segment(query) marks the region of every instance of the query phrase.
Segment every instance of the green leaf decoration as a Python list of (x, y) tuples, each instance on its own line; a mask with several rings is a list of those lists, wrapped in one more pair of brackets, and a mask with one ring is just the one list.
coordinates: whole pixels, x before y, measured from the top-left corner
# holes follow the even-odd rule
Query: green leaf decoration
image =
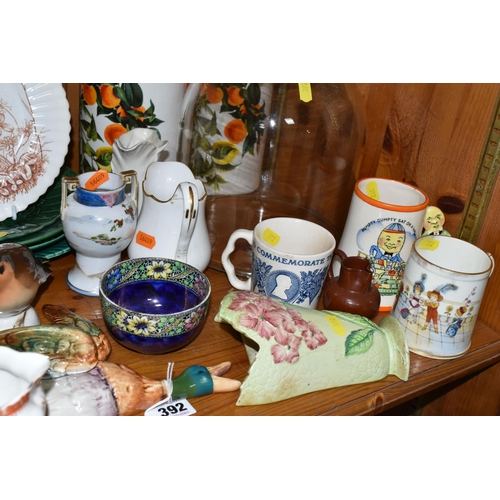
[(367, 328), (354, 331), (347, 337), (345, 344), (345, 355), (347, 356), (366, 353), (370, 348), (373, 345), (374, 329), (369, 329)]
[(155, 117), (155, 108), (154, 104), (150, 98), (150, 105), (149, 107), (144, 114), (145, 117)]
[(244, 142), (242, 149), (242, 156), (243, 156), (248, 152), (253, 151), (253, 147), (257, 140), (255, 135), (247, 135)]
[(207, 153), (210, 153), (212, 149), (212, 145), (209, 141), (205, 136), (198, 136), (197, 141), (197, 147), (201, 149), (203, 151)]
[(90, 145), (89, 143), (85, 143), (83, 146), (83, 152), (92, 158), (96, 156), (96, 153)]
[(153, 117), (155, 118), (150, 118), (147, 123), (148, 123), (149, 127), (155, 127), (163, 123), (163, 120), (157, 119), (159, 118)]
[[(129, 99), (125, 90), (118, 86), (117, 86), (113, 88), (113, 92), (120, 100), (120, 106), (124, 107), (128, 107), (132, 106), (131, 101)], [(123, 84), (126, 85), (128, 84)]]
[(81, 118), (80, 119), (80, 126), (81, 132), (82, 130), (87, 138), (89, 134), (90, 125), (90, 122)]
[(87, 117), (91, 118), (93, 116), (87, 107), (87, 105), (84, 100), (83, 97), (81, 97), (80, 102), (80, 109)]
[(219, 165), (214, 163), (213, 165), (216, 170), (222, 172), (229, 172), (233, 170), (239, 166), (240, 164), (241, 163), (234, 165), (233, 164)]
[(128, 122), (128, 120), (126, 119), (122, 119), (117, 113), (113, 113), (113, 114), (107, 116), (108, 120), (114, 123), (122, 123), (125, 127)]
[(154, 127), (150, 127), (150, 129), (155, 130), (156, 133), (159, 139), (161, 139), (161, 134), (159, 130)]
[(223, 160), (232, 152), (236, 149), (237, 150), (233, 145), (224, 145), (218, 146), (215, 150), (214, 148), (211, 155), (214, 159), (219, 160)]
[(81, 163), (81, 171), (84, 172), (94, 171), (96, 169), (92, 168), (92, 167), (86, 158), (82, 154)]
[(261, 97), (260, 85), (255, 83), (250, 83), (247, 89), (247, 91), (248, 99), (250, 103), (255, 105), (259, 104)]
[(216, 113), (213, 113), (210, 122), (208, 123), (208, 127), (205, 127), (205, 130), (208, 135), (212, 136), (217, 135), (221, 135), (220, 132), (217, 127), (217, 118)]
[(95, 141), (102, 140), (99, 135), (97, 131), (97, 128), (95, 122), (94, 117), (92, 117), (90, 124), (87, 130), (87, 134), (90, 140)]
[[(123, 83), (122, 86), (126, 101), (130, 104), (129, 105), (137, 108), (142, 106), (143, 102), (143, 91), (138, 83)], [(119, 97), (123, 99), (120, 93)]]
[(112, 156), (112, 152), (107, 151), (105, 152), (100, 154), (96, 159), (102, 167), (109, 167), (111, 164)]

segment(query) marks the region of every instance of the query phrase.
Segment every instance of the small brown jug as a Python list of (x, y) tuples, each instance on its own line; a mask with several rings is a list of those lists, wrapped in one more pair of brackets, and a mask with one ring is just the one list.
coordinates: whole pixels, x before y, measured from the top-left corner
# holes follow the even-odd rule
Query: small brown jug
[(336, 249), (334, 253), (341, 259), (341, 265), (338, 277), (333, 277), (333, 260), (328, 272), (323, 289), (323, 302), (326, 309), (332, 311), (340, 311), (363, 316), (373, 320), (379, 310), (381, 298), (379, 290), (374, 284), (372, 280), (373, 276), (369, 260), (360, 256), (347, 256), (343, 251)]

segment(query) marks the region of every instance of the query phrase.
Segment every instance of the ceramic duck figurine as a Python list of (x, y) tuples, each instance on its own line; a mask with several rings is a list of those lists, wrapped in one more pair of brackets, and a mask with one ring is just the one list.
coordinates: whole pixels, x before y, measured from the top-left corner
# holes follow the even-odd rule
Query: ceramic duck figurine
[(33, 254), (29, 248), (16, 243), (2, 243), (0, 247), (0, 330), (21, 326), (32, 326), (40, 324), (38, 316), (31, 304), (41, 284), (45, 282), (51, 273)]
[[(150, 407), (169, 396), (169, 392), (167, 382), (150, 379), (139, 374), (127, 366), (106, 361), (110, 353), (109, 341), (96, 325), (63, 307), (50, 305), (44, 305), (43, 314), (56, 324), (14, 328), (0, 332), (0, 345), (7, 346), (19, 351), (37, 352), (48, 356), (50, 361), (49, 369), (42, 380), (42, 385), (45, 391), (49, 416), (92, 415), (132, 415)], [(238, 391), (241, 382), (221, 377), (232, 366), (228, 361), (213, 367), (207, 368), (199, 365), (191, 366), (178, 376), (172, 379), (172, 398), (177, 399), (181, 397), (189, 398), (219, 392)]]

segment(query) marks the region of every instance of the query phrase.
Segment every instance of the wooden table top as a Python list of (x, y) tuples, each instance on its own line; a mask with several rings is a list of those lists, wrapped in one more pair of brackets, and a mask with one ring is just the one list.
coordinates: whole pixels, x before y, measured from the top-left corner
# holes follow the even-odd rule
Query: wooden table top
[[(366, 415), (377, 414), (428, 392), (457, 379), (491, 365), (500, 360), (500, 335), (478, 321), (473, 334), (471, 347), (465, 355), (452, 360), (431, 359), (410, 353), (411, 364), (409, 381), (405, 382), (393, 375), (379, 381), (319, 391), (280, 402), (265, 405), (245, 406), (236, 406), (239, 392), (215, 394), (194, 398), (189, 401), (196, 410), (195, 416), (208, 415), (233, 415), (237, 416), (278, 415)], [(220, 302), (231, 287), (224, 273), (210, 268), (204, 271), (212, 284), (212, 296), (208, 316), (202, 332), (191, 344), (176, 352), (162, 355), (145, 355), (134, 352), (120, 345), (109, 336), (113, 347), (109, 361), (128, 366), (144, 376), (158, 380), (165, 379), (168, 362), (174, 362), (174, 378), (189, 366), (196, 364), (211, 366), (229, 360), (233, 366), (224, 376), (243, 381), (247, 375), (249, 364), (240, 334), (229, 325), (218, 323), (214, 321)], [(33, 305), (37, 311), (42, 323), (48, 323), (42, 313), (42, 305), (47, 304), (63, 305), (98, 325), (106, 333), (99, 298), (82, 295), (70, 289), (66, 283), (66, 275), (75, 263), (74, 253), (50, 261), (52, 275), (40, 288)], [(382, 318), (376, 317), (375, 323)]]

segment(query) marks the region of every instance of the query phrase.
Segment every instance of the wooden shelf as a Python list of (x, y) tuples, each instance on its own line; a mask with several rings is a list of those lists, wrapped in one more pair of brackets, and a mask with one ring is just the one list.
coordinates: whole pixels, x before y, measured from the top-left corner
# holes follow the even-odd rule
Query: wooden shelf
[[(439, 360), (427, 358), (411, 353), (410, 378), (406, 383), (391, 375), (380, 381), (320, 391), (273, 404), (253, 406), (235, 406), (239, 393), (214, 394), (189, 400), (196, 410), (196, 416), (211, 415), (233, 415), (238, 416), (269, 415), (375, 415), (418, 397), (465, 376), (475, 373), (500, 361), (500, 335), (478, 320), (473, 334), (471, 348), (464, 356), (451, 360)], [(239, 334), (231, 326), (214, 321), (221, 299), (231, 288), (225, 273), (208, 268), (205, 273), (212, 283), (212, 297), (208, 316), (202, 332), (190, 345), (174, 353), (153, 356), (136, 353), (120, 345), (111, 339), (112, 351), (109, 361), (126, 365), (143, 375), (158, 380), (165, 378), (168, 362), (174, 362), (174, 377), (193, 363), (210, 366), (229, 360), (233, 365), (225, 376), (243, 381), (248, 371), (249, 363)], [(61, 304), (94, 322), (106, 333), (99, 298), (84, 296), (72, 291), (66, 283), (67, 272), (73, 267), (75, 260), (72, 253), (49, 262), (53, 274), (40, 288), (34, 304), (42, 323), (48, 323), (41, 312), (43, 304)]]

